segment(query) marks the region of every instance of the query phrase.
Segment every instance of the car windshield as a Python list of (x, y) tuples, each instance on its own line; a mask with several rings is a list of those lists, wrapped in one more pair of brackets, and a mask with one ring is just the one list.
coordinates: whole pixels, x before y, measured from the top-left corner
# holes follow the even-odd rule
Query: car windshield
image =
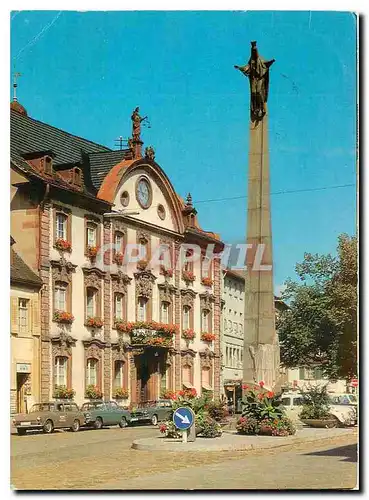
[(354, 395), (350, 394), (349, 397), (350, 401), (353, 403), (357, 403), (357, 399), (356, 395)]
[(45, 404), (34, 404), (31, 408), (29, 412), (31, 413), (35, 412), (46, 411), (53, 411), (54, 409), (54, 405), (52, 404), (47, 404), (43, 403)]

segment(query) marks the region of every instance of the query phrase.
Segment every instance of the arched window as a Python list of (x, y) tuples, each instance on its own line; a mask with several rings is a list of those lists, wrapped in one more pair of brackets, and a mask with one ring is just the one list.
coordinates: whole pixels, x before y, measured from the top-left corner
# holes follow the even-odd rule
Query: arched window
[(124, 387), (124, 365), (125, 365), (124, 361), (115, 361), (114, 366), (114, 388), (120, 388)]
[(86, 292), (86, 316), (87, 318), (96, 316), (97, 308), (97, 293), (98, 293), (96, 289), (91, 287), (87, 287)]
[(124, 306), (124, 295), (121, 293), (116, 293), (115, 296), (115, 300), (114, 304), (115, 308), (114, 312), (114, 316), (116, 320), (121, 320), (125, 319)]
[(63, 282), (57, 281), (54, 286), (54, 309), (60, 311), (67, 311), (67, 290), (68, 286), (67, 284)]
[(148, 299), (145, 297), (139, 297), (138, 300), (137, 321), (147, 321), (147, 315), (148, 303)]
[(185, 330), (189, 328), (190, 328), (190, 307), (186, 305), (184, 306), (183, 306), (182, 325), (182, 329)]
[(87, 358), (86, 373), (86, 386), (92, 385), (97, 386), (98, 384), (98, 360), (94, 358), (89, 358), (88, 360)]
[(161, 304), (161, 322), (165, 324), (168, 324), (169, 322), (169, 317), (170, 303), (165, 301), (162, 301)]
[(67, 375), (68, 371), (68, 358), (63, 356), (56, 356), (54, 360), (54, 387), (64, 386), (67, 387), (68, 385)]

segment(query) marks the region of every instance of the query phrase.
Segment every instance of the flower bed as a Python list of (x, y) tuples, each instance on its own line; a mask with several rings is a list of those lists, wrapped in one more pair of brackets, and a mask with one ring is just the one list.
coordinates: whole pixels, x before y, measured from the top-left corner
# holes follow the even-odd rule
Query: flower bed
[(194, 282), (196, 278), (193, 272), (192, 271), (188, 271), (184, 270), (182, 272), (182, 278), (186, 283), (190, 283)]
[(203, 277), (201, 280), (201, 282), (204, 286), (211, 287), (213, 284), (213, 280), (209, 277)]
[(72, 246), (70, 242), (61, 238), (57, 238), (54, 245), (58, 250), (62, 251), (71, 252), (72, 248)]
[(86, 398), (93, 399), (100, 399), (103, 397), (103, 393), (101, 392), (97, 386), (92, 385), (88, 385), (85, 391), (85, 394)]
[(196, 334), (193, 329), (184, 329), (182, 333), (182, 338), (183, 338), (190, 341), (194, 340)]
[(73, 399), (75, 395), (75, 391), (73, 389), (69, 389), (65, 386), (56, 386), (54, 390), (53, 397), (56, 399)]
[(239, 434), (254, 435), (287, 436), (295, 434), (296, 430), (291, 420), (286, 417), (285, 412), (281, 404), (280, 397), (274, 394), (274, 392), (264, 390), (264, 383), (260, 382), (258, 386), (252, 387), (243, 384), (242, 389), (246, 391), (243, 403), (243, 410), (242, 415), (237, 422), (236, 428)]
[(85, 325), (89, 327), (100, 328), (102, 328), (103, 324), (103, 321), (98, 317), (88, 317), (86, 321)]
[(122, 265), (124, 257), (122, 253), (118, 252), (116, 252), (113, 258), (113, 261), (118, 265)]
[(54, 312), (53, 319), (56, 322), (65, 324), (69, 324), (73, 323), (74, 319), (74, 317), (71, 313), (64, 311), (57, 310)]
[(113, 393), (113, 397), (116, 399), (128, 399), (129, 395), (129, 393), (128, 389), (118, 388), (116, 388)]
[(201, 332), (201, 340), (206, 342), (210, 342), (214, 341), (216, 337), (215, 334), (203, 332), (202, 334)]

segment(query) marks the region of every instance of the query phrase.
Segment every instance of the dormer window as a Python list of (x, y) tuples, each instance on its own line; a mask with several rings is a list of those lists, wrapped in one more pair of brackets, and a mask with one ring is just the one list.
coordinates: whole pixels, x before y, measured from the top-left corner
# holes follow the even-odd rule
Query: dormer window
[(76, 167), (73, 170), (73, 183), (77, 185), (77, 186), (81, 186), (82, 182), (82, 178), (81, 169), (80, 169)]
[(47, 155), (44, 159), (44, 173), (50, 175), (52, 175), (52, 158), (48, 156)]

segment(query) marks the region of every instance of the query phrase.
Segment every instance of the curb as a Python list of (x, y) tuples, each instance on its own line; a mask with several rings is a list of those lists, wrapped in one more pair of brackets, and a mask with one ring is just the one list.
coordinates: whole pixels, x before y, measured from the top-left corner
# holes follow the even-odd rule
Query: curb
[[(179, 446), (183, 444), (179, 441), (175, 442), (168, 442), (167, 445), (162, 446), (158, 446), (157, 443), (145, 443), (146, 439), (134, 440), (130, 448), (135, 450), (148, 451), (179, 452), (203, 452), (207, 453), (211, 452), (234, 451), (242, 451), (267, 450), (286, 447), (294, 445), (317, 442), (321, 445), (332, 441), (332, 439), (346, 437), (355, 435), (354, 431), (349, 428), (347, 433), (337, 434), (329, 436), (295, 437), (284, 438), (282, 437), (275, 437), (275, 443), (267, 442), (261, 442), (256, 445), (251, 443), (246, 444), (231, 444), (220, 446), (197, 448), (192, 447), (190, 442), (185, 446)], [(289, 439), (289, 441), (280, 442), (281, 439)]]

